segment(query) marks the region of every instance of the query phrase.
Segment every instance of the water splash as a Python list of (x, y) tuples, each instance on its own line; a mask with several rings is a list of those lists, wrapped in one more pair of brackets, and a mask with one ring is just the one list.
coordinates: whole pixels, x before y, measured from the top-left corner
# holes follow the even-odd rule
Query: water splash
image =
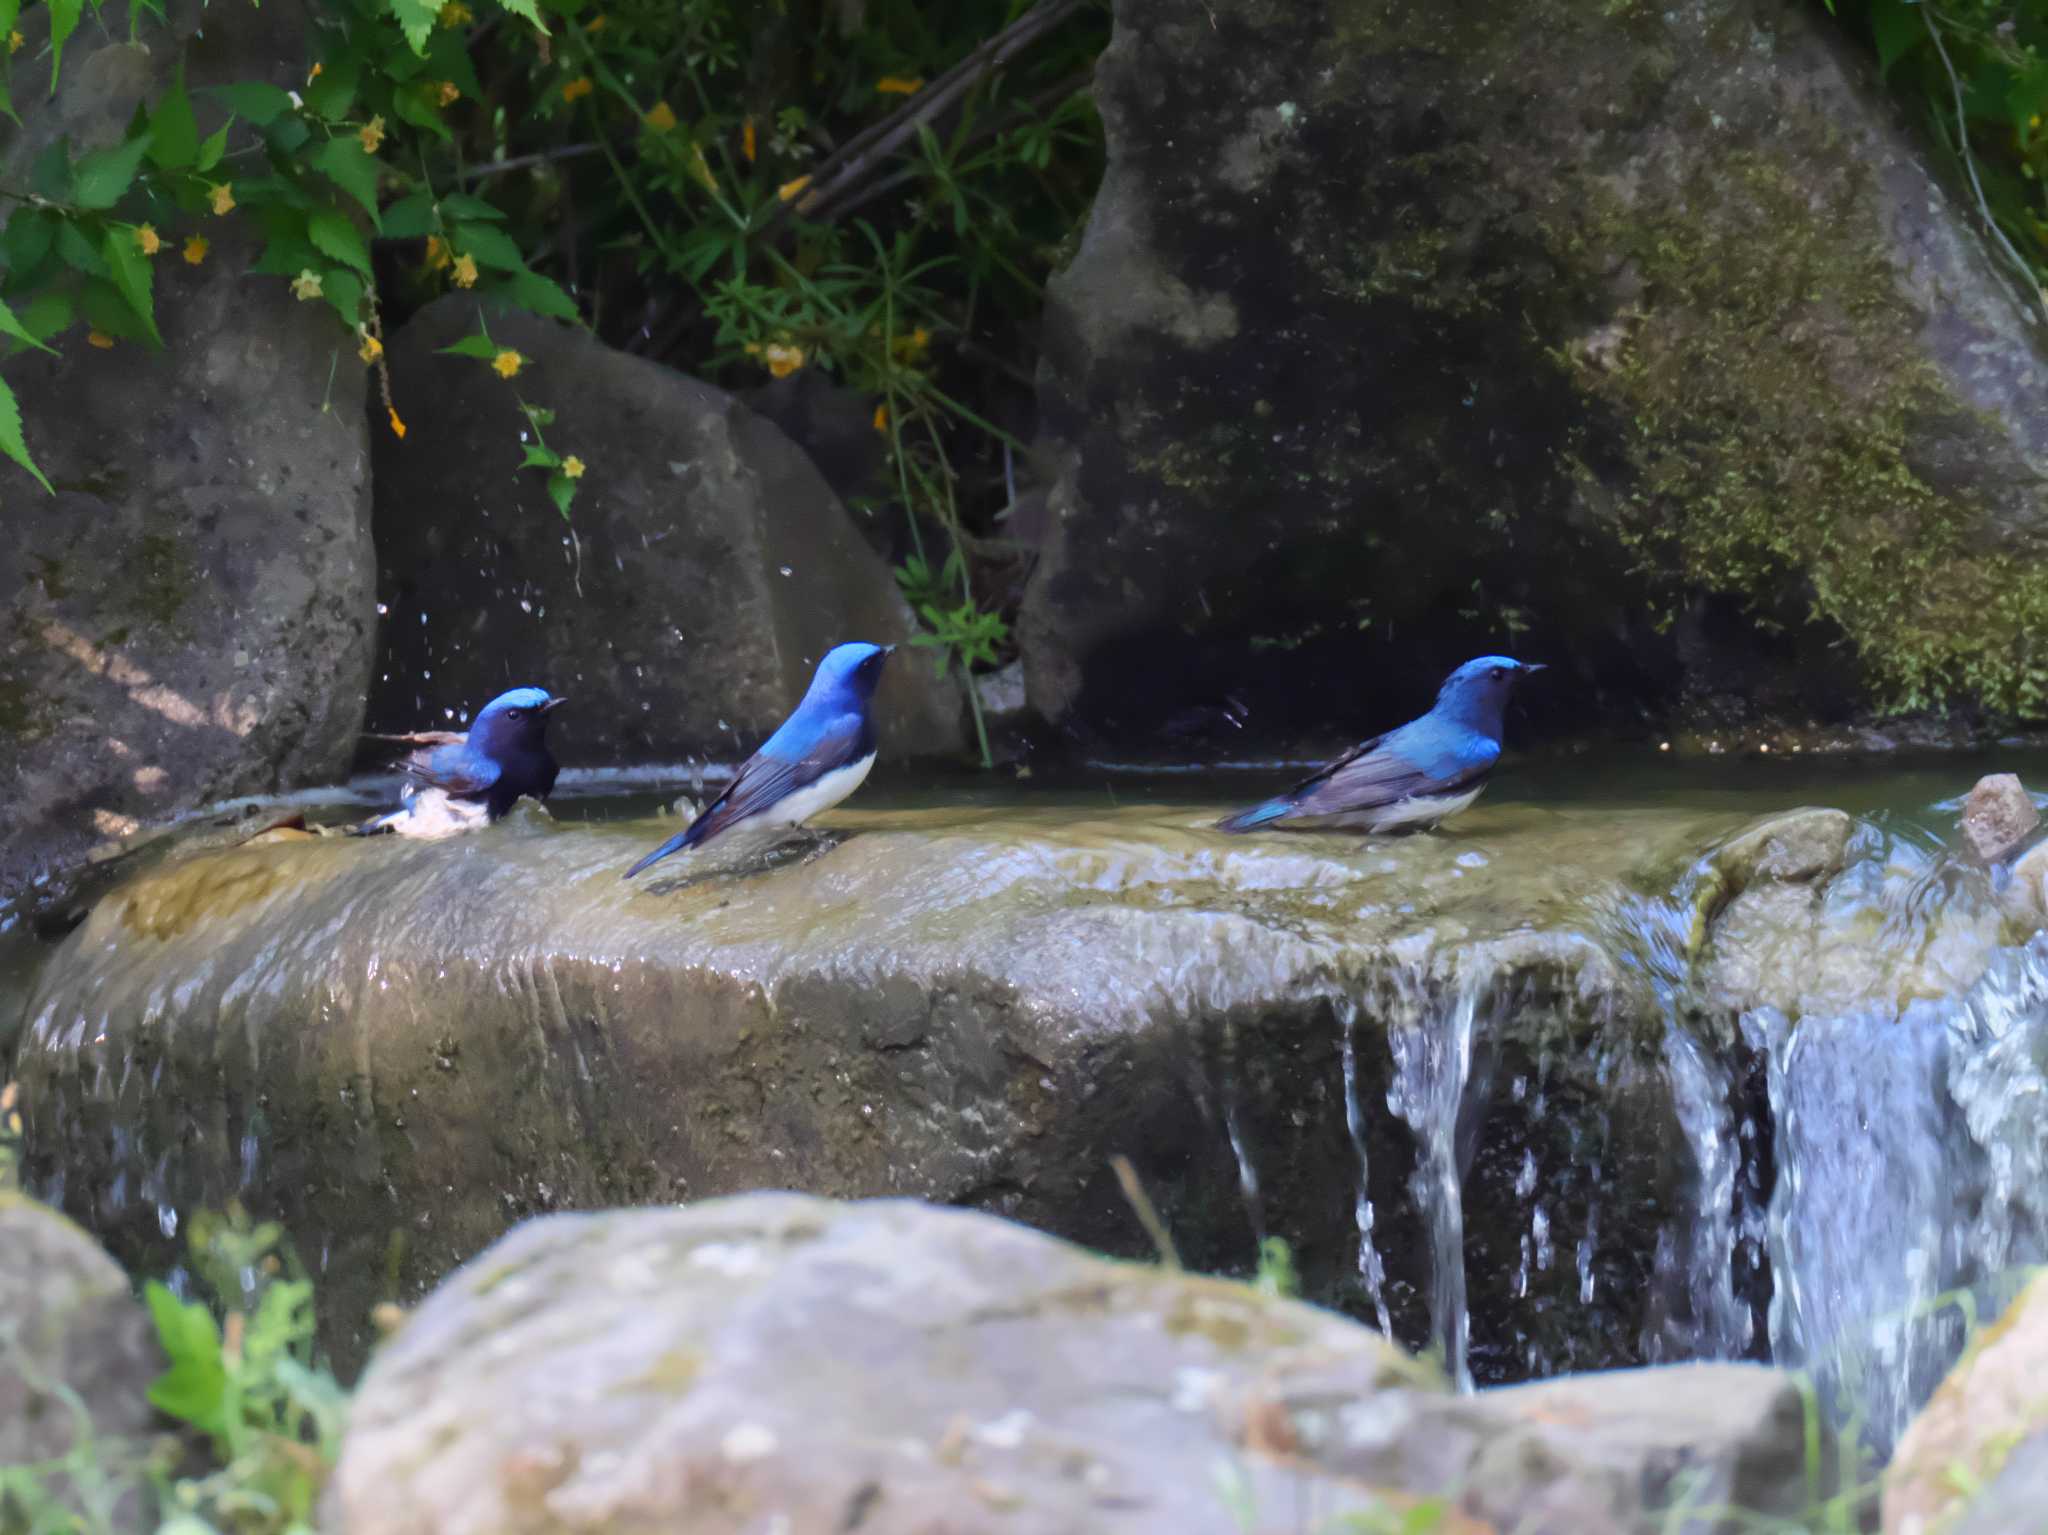
[(1345, 1113), (1348, 1132), (1357, 1160), (1357, 1189), (1354, 1212), (1359, 1241), (1357, 1265), (1382, 1336), (1393, 1337), (1390, 1312), (1385, 1299), (1385, 1270), (1374, 1240), (1375, 1211), (1370, 1197), (1367, 1129), (1359, 1088), (1356, 1041), (1358, 1006), (1354, 998), (1342, 997), (1335, 1002), (1341, 1027), (1340, 1039)]

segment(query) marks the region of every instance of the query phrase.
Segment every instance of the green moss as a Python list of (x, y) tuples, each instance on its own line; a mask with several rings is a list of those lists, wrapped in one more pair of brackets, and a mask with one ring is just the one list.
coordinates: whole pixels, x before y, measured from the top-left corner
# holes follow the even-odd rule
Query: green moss
[(7, 677), (0, 677), (0, 737), (22, 742), (38, 740), (49, 733), (50, 724), (44, 702), (26, 682)]
[(176, 627), (196, 584), (196, 572), (182, 543), (173, 536), (151, 532), (138, 539), (128, 562), (128, 591), (125, 595), (125, 606), (146, 621), (168, 628)]

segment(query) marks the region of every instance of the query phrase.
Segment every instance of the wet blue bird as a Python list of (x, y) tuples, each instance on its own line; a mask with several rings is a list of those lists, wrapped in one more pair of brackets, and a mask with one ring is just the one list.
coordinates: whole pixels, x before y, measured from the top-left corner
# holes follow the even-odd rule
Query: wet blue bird
[(1542, 663), (1524, 663), (1505, 656), (1483, 656), (1460, 665), (1445, 682), (1432, 709), (1418, 719), (1362, 743), (1282, 795), (1216, 823), (1223, 831), (1240, 832), (1279, 826), (1356, 828), (1374, 833), (1428, 829), (1468, 807), (1479, 797), (1500, 755), (1504, 708), (1517, 678), (1544, 669)]
[(834, 647), (820, 662), (809, 689), (795, 711), (740, 769), (726, 789), (684, 830), (638, 861), (623, 877), (628, 878), (678, 851), (698, 846), (737, 826), (786, 827), (798, 825), (847, 798), (865, 780), (876, 758), (876, 741), (868, 710), (873, 693), (893, 647), (851, 642)]
[(400, 808), (365, 822), (357, 830), (364, 834), (385, 831), (418, 838), (441, 838), (474, 829), (502, 817), (523, 794), (546, 800), (556, 781), (559, 766), (546, 745), (545, 732), (549, 715), (565, 701), (537, 687), (525, 687), (500, 694), (481, 711), (466, 734), (438, 731), (383, 737), (416, 746), (398, 765), (405, 778)]

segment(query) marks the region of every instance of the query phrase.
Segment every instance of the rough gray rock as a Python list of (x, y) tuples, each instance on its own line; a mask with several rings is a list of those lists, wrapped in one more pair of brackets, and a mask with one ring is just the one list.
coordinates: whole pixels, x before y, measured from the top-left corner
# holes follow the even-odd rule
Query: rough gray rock
[(1983, 863), (1996, 865), (2021, 849), (2041, 823), (2040, 813), (2017, 775), (2008, 773), (1983, 776), (1965, 799), (1958, 828), (1972, 853)]
[(1377, 1335), (1325, 1312), (1212, 1280), (1111, 1262), (989, 1217), (895, 1201), (850, 1205), (762, 1193), (675, 1210), (553, 1217), (523, 1226), (448, 1281), (382, 1350), (361, 1387), (323, 1521), (342, 1535), (466, 1535), (477, 1532), (885, 1530), (907, 1535), (1000, 1528), (1021, 1535), (1208, 1535), (1400, 1515), (1425, 1499), (1444, 1499), (1443, 1531), (1599, 1534), (1737, 1529), (1733, 1516), (1662, 1519), (1689, 1474), (1694, 1507), (1783, 1512), (1804, 1492), (1798, 1395), (1788, 1376), (1731, 1365), (1586, 1379), (1461, 1399)]
[[(555, 511), (539, 473), (519, 470), (522, 426), (513, 387), (476, 360), (435, 353), (477, 327), (478, 303), (450, 295), (418, 314), (390, 345), (396, 406), (410, 429), (403, 441), (378, 433), (375, 456), (380, 597), (388, 610), (370, 711), (373, 730), (400, 731), (459, 721), (505, 688), (533, 682), (570, 696), (555, 747), (569, 765), (706, 757), (737, 762), (753, 750), (797, 702), (823, 652), (842, 640), (900, 641), (911, 621), (887, 568), (866, 546), (817, 470), (780, 431), (719, 390), (555, 323), (515, 313), (488, 317), (492, 338), (529, 358), (517, 392), (558, 414), (547, 441), (589, 465), (569, 523)], [(892, 661), (877, 699), (884, 758), (958, 752), (964, 701), (923, 652), (905, 649)]]
[[(1229, 693), (1256, 702), (1248, 729), (1270, 735), (1402, 718), (1465, 656), (1510, 647), (1569, 667), (1531, 706), (1560, 721), (1634, 708), (1681, 721), (1840, 719), (1871, 693), (1930, 701), (1961, 673), (1992, 704), (2023, 703), (2048, 594), (2040, 557), (2048, 512), (2048, 374), (2029, 302), (1994, 267), (1870, 77), (1817, 12), (1768, 0), (1603, 5), (1587, 0), (1347, 0), (1192, 9), (1171, 0), (1117, 0), (1115, 35), (1096, 75), (1110, 164), (1076, 260), (1050, 284), (1042, 391), (1054, 529), (1019, 625), (1033, 706), (1080, 732), (1150, 742), (1163, 720)], [(1783, 626), (1767, 641), (1746, 608)]]
[[(77, 1445), (82, 1432), (98, 1442), (102, 1479), (84, 1488), (61, 1476), (45, 1479), (44, 1490), (78, 1513), (91, 1509), (118, 1531), (146, 1528), (141, 1488), (141, 1450), (154, 1422), (145, 1392), (164, 1366), (149, 1319), (133, 1297), (126, 1276), (93, 1240), (64, 1217), (13, 1192), (0, 1189), (0, 1397), (0, 1468), (58, 1459)], [(95, 1519), (87, 1528), (107, 1528)]]
[[(58, 492), (50, 496), (11, 463), (0, 463), (8, 536), (0, 542), (0, 868), (0, 898), (145, 822), (223, 797), (276, 790), (333, 776), (353, 759), (373, 647), (373, 565), (361, 367), (325, 306), (297, 302), (281, 280), (242, 275), (252, 252), (215, 219), (203, 226), (216, 248), (200, 268), (176, 259), (174, 224), (153, 273), (163, 351), (125, 342), (108, 351), (88, 347), (82, 327), (61, 338), (61, 359), (27, 351), (7, 362), (34, 454)], [(40, 90), (17, 91), (28, 123), (0, 149), (11, 179), (44, 139), (68, 131), (75, 151), (117, 137), (138, 99), (152, 98), (179, 57), (150, 21), (144, 50), (110, 17), (108, 29), (85, 28), (66, 50), (65, 88), (44, 108)], [(189, 86), (301, 73), (303, 13), (291, 4), (210, 13), (204, 39), (193, 39), (202, 7), (178, 5), (172, 40), (190, 39)]]

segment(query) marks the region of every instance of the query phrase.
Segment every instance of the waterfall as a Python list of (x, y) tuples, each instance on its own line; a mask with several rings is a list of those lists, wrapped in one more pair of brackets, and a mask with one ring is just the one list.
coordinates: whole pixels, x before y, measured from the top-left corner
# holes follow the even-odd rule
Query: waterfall
[(1340, 1044), (1347, 1129), (1357, 1161), (1357, 1189), (1354, 1211), (1359, 1243), (1357, 1266), (1382, 1335), (1392, 1338), (1392, 1325), (1385, 1297), (1385, 1271), (1374, 1241), (1375, 1211), (1370, 1197), (1368, 1139), (1359, 1085), (1356, 1041), (1358, 1006), (1353, 998), (1340, 997), (1335, 1004), (1341, 1025)]

